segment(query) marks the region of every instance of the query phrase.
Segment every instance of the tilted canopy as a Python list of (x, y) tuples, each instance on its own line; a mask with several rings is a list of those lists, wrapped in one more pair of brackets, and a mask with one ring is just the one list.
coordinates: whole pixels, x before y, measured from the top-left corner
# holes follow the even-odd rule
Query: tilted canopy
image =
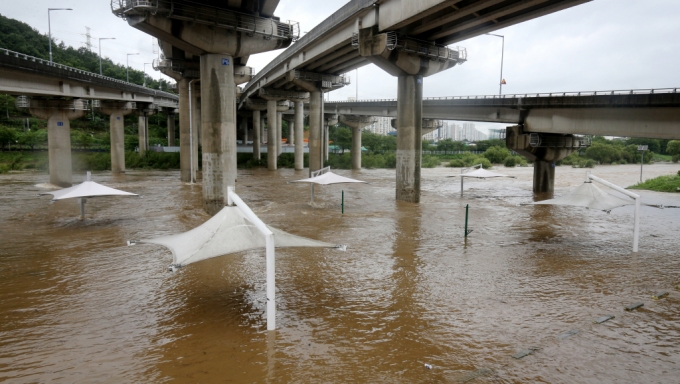
[[(168, 248), (173, 253), (173, 266), (183, 266), (200, 261), (228, 254), (265, 247), (265, 239), (261, 232), (246, 217), (238, 207), (227, 206), (206, 222), (198, 227), (183, 233), (138, 241), (142, 243), (159, 244)], [(267, 226), (274, 234), (275, 247), (303, 247), (344, 248), (342, 246), (293, 235), (283, 231)]]
[(365, 183), (367, 182), (344, 177), (336, 174), (330, 171), (315, 177), (304, 179), (292, 181), (290, 182), (298, 182), (313, 183), (323, 185), (335, 184), (344, 183)]
[(484, 168), (480, 168), (473, 171), (461, 174), (462, 175), (455, 175), (451, 177), (456, 177), (454, 176), (466, 177), (481, 178), (483, 179), (487, 178), (504, 177), (515, 177), (513, 176), (512, 176), (501, 174), (483, 169)]
[(40, 193), (40, 195), (45, 195), (49, 194), (53, 195), (52, 201), (74, 198), (89, 198), (103, 196), (139, 196), (136, 194), (127, 192), (104, 186), (90, 180), (90, 171), (87, 174), (87, 179), (82, 183), (68, 188), (52, 191)]
[(603, 191), (591, 182), (585, 182), (576, 189), (565, 195), (556, 198), (532, 203), (535, 205), (553, 205), (576, 206), (608, 211), (615, 208), (627, 205), (634, 204), (634, 200), (618, 197)]

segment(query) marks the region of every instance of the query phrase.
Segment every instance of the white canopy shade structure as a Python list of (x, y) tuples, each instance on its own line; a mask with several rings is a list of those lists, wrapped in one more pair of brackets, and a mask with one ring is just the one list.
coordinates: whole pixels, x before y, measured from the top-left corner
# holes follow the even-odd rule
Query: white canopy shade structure
[(86, 198), (91, 198), (105, 196), (140, 196), (136, 194), (111, 188), (91, 181), (91, 172), (87, 171), (86, 180), (82, 183), (71, 187), (55, 191), (43, 192), (38, 195), (45, 195), (49, 194), (53, 195), (52, 202), (72, 198), (80, 198), (81, 215), (81, 219), (84, 219), (84, 206)]
[(312, 177), (310, 178), (292, 181), (290, 182), (297, 183), (299, 182), (304, 183), (311, 183), (311, 202), (314, 202), (314, 184), (325, 185), (333, 184), (350, 183), (366, 183), (368, 182), (353, 179), (341, 176), (334, 173), (330, 171), (330, 167), (325, 167), (325, 168), (312, 172)]
[[(586, 175), (586, 181), (579, 187), (567, 194), (556, 198), (532, 203), (532, 205), (554, 205), (583, 207), (593, 209), (608, 211), (615, 208), (627, 205), (635, 204), (633, 253), (638, 251), (639, 226), (639, 218), (640, 196), (593, 175), (588, 171)], [(627, 199), (615, 196), (602, 190), (591, 182), (596, 181), (628, 196), (635, 200)]]
[(229, 206), (225, 207), (213, 217), (198, 227), (184, 233), (137, 241), (129, 241), (127, 245), (134, 245), (136, 242), (163, 245), (173, 253), (173, 264), (169, 267), (172, 269), (216, 257), (238, 252), (260, 248), (266, 248), (267, 304), (267, 329), (272, 331), (276, 328), (275, 321), (275, 247), (307, 247), (336, 248), (344, 251), (346, 246), (333, 244), (293, 235), (275, 228), (265, 225), (229, 186), (228, 191)]
[[(461, 169), (461, 196), (463, 196), (463, 192), (464, 178), (469, 177), (483, 179), (491, 178), (504, 177), (514, 178), (514, 176), (505, 175), (483, 169), (482, 164), (478, 164), (468, 168)], [(475, 168), (479, 168), (472, 171), (468, 171)], [(455, 175), (449, 177), (457, 177)]]

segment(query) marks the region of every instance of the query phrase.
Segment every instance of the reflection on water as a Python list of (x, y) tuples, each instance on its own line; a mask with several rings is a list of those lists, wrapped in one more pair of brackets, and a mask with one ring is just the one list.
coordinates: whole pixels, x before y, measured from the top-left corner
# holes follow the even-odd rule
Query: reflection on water
[[(349, 245), (347, 252), (322, 249), (277, 249), (277, 332), (265, 332), (265, 252), (252, 251), (205, 261), (170, 274), (171, 252), (154, 245), (125, 246), (125, 241), (187, 231), (209, 218), (201, 210), (201, 185), (180, 184), (178, 172), (131, 172), (124, 175), (94, 174), (94, 179), (103, 184), (144, 195), (143, 199), (105, 198), (89, 200), (85, 220), (80, 222), (77, 201), (48, 204), (49, 197), (36, 197), (47, 176), (29, 173), (0, 175), (0, 381), (17, 382), (227, 382), (476, 382), (677, 382), (680, 372), (679, 292), (672, 290), (680, 270), (680, 210), (642, 207), (640, 254), (632, 254), (633, 206), (604, 212), (557, 206), (519, 206), (543, 198), (532, 194), (532, 168), (501, 169), (518, 179), (466, 180), (463, 198), (456, 179), (445, 178), (458, 169), (423, 169), (421, 205), (394, 202), (394, 170), (337, 171), (343, 175), (368, 181), (370, 185), (317, 187), (315, 205), (309, 205), (309, 188), (285, 183), (307, 175), (301, 171), (240, 170), (238, 192), (265, 222), (298, 235)], [(597, 167), (594, 173), (621, 186), (635, 183), (640, 170), (633, 166)], [(557, 169), (556, 197), (582, 184), (584, 170), (561, 167)], [(680, 195), (642, 192), (644, 203), (680, 206)], [(677, 172), (677, 166), (658, 164), (645, 168), (646, 177)], [(532, 355), (517, 361), (509, 356), (528, 347), (540, 348)], [(471, 236), (463, 238), (465, 209), (469, 203)], [(636, 312), (623, 312), (623, 306), (640, 300), (646, 305)], [(593, 318), (612, 313), (616, 318), (602, 325), (592, 325)], [(663, 290), (672, 291), (667, 299), (653, 301), (649, 296)], [(345, 189), (345, 215), (340, 212), (341, 190)]]

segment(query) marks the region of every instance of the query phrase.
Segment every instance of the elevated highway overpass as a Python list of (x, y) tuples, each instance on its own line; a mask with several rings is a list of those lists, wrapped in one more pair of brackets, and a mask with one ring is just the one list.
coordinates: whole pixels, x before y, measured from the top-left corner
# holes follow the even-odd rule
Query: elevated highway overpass
[(70, 186), (72, 182), (70, 130), (70, 120), (81, 117), (93, 106), (99, 107), (101, 112), (110, 115), (112, 169), (114, 173), (125, 173), (124, 131), (123, 116), (132, 113), (139, 115), (139, 147), (141, 153), (148, 148), (148, 116), (163, 108), (169, 110), (168, 129), (174, 135), (174, 112), (178, 107), (180, 97), (171, 93), (155, 90), (97, 74), (85, 71), (5, 49), (0, 49), (0, 93), (17, 95), (17, 106), (28, 109), (34, 116), (48, 121), (48, 137), (50, 184), (62, 186)]

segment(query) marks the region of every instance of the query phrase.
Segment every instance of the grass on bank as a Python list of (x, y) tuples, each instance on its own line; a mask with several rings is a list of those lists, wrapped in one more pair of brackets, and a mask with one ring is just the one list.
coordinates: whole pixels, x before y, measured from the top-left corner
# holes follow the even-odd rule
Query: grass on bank
[(649, 190), (661, 192), (676, 192), (680, 191), (680, 170), (677, 175), (670, 175), (660, 176), (634, 185), (628, 188), (633, 189)]

